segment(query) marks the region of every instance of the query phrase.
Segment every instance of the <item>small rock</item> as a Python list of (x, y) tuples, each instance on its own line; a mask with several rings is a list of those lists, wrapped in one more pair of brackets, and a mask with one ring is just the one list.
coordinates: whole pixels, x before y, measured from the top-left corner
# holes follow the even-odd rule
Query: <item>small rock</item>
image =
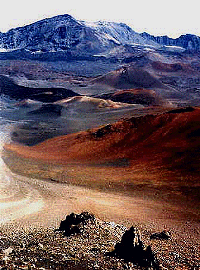
[(90, 251), (95, 253), (98, 252), (99, 252), (99, 248), (94, 247), (90, 249)]
[(163, 231), (159, 233), (155, 233), (150, 236), (150, 239), (154, 239), (167, 240), (171, 238), (170, 233), (164, 230), (165, 231)]
[(6, 256), (7, 256), (13, 252), (13, 248), (10, 247), (4, 250), (5, 257)]
[(7, 262), (9, 259), (9, 257), (5, 255), (5, 258), (4, 256), (3, 261)]
[(44, 245), (40, 243), (39, 242), (38, 246), (43, 249), (44, 247)]

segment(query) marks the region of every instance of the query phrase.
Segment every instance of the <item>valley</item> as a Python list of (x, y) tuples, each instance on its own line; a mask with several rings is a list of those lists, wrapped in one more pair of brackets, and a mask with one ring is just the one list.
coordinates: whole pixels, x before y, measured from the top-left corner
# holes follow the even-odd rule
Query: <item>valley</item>
[[(102, 22), (92, 23), (80, 21), (69, 15), (60, 15), (0, 34), (0, 101), (1, 153), (0, 170), (1, 174), (0, 209), (2, 239), (9, 238), (16, 230), (20, 236), (24, 229), (27, 233), (33, 229), (40, 233), (47, 229), (52, 230), (50, 234), (54, 239), (54, 230), (64, 216), (74, 212), (88, 211), (109, 224), (121, 228), (134, 225), (139, 228), (147, 243), (151, 244), (154, 253), (158, 253), (163, 269), (198, 269), (199, 227), (199, 198), (200, 186), (199, 179), (200, 157), (200, 45), (199, 37), (192, 35), (183, 35), (179, 38), (155, 37), (146, 33), (139, 34), (125, 24), (121, 23)], [(152, 232), (167, 230), (173, 235), (170, 241), (158, 242), (147, 239)], [(119, 259), (105, 259), (105, 255), (96, 250), (104, 263), (117, 265)], [(122, 265), (128, 269), (139, 269), (138, 265), (130, 266), (127, 262), (120, 259), (118, 269), (123, 269)], [(3, 241), (0, 256), (0, 268), (5, 266), (3, 246), (8, 248)], [(75, 254), (64, 262), (73, 264), (80, 254)], [(14, 267), (14, 262), (8, 259), (8, 267)], [(39, 269), (30, 261), (31, 269)], [(80, 269), (75, 263), (72, 269)]]

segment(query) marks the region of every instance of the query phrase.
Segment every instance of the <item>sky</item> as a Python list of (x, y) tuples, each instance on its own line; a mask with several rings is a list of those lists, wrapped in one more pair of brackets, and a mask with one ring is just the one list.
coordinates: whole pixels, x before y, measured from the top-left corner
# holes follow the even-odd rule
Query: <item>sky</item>
[(191, 0), (187, 1), (179, 0), (100, 0), (34, 0), (0, 0), (3, 1), (0, 8), (0, 31), (5, 32), (12, 28), (26, 25), (45, 18), (63, 14), (69, 14), (78, 20), (97, 21), (102, 20), (118, 22), (124, 22), (137, 32), (147, 32), (154, 35), (167, 35), (174, 38), (178, 37), (182, 34), (190, 33), (200, 36), (200, 18), (199, 13), (198, 0)]

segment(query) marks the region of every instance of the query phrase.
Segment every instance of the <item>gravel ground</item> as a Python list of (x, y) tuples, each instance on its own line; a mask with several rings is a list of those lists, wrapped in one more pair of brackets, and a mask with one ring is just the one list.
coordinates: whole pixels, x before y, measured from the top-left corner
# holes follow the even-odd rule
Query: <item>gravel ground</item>
[[(106, 252), (112, 251), (116, 243), (120, 241), (123, 233), (128, 229), (122, 225), (119, 225), (112, 222), (105, 222), (96, 218), (93, 220), (89, 220), (86, 224), (82, 225), (80, 233), (68, 237), (64, 236), (63, 232), (55, 231), (55, 228), (27, 228), (15, 230), (5, 226), (0, 229), (0, 269), (42, 269), (40, 270), (49, 269), (109, 269), (142, 269), (130, 262), (126, 262), (122, 259), (106, 256)], [(170, 232), (172, 238), (168, 240), (150, 240), (151, 232), (143, 227), (140, 231), (144, 245), (146, 246), (150, 244), (160, 263), (162, 269), (177, 269), (175, 270), (186, 269), (195, 270), (199, 269), (199, 247), (196, 243), (198, 243), (198, 239), (193, 239), (195, 245), (189, 245), (185, 239), (181, 239), (174, 231)]]

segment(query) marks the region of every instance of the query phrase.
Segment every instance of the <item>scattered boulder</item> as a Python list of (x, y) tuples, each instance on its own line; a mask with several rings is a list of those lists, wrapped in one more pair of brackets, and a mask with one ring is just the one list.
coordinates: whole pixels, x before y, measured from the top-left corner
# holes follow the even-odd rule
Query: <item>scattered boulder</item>
[(124, 233), (122, 237), (121, 242), (115, 245), (115, 249), (111, 252), (107, 253), (107, 255), (117, 257), (125, 260), (126, 261), (136, 264), (141, 267), (151, 267), (154, 269), (160, 269), (159, 264), (154, 253), (153, 252), (150, 245), (146, 248), (145, 248), (140, 236), (139, 232), (132, 226), (131, 228)]
[(170, 233), (164, 230), (165, 231), (163, 231), (159, 233), (155, 233), (150, 236), (150, 239), (154, 239), (167, 240), (171, 238)]
[(80, 233), (80, 226), (84, 224), (87, 220), (94, 220), (94, 215), (90, 214), (87, 212), (82, 212), (81, 214), (77, 214), (71, 213), (70, 215), (66, 216), (66, 219), (62, 221), (61, 220), (60, 227), (56, 230), (59, 231), (64, 231), (65, 236), (69, 236), (73, 234), (77, 234)]

